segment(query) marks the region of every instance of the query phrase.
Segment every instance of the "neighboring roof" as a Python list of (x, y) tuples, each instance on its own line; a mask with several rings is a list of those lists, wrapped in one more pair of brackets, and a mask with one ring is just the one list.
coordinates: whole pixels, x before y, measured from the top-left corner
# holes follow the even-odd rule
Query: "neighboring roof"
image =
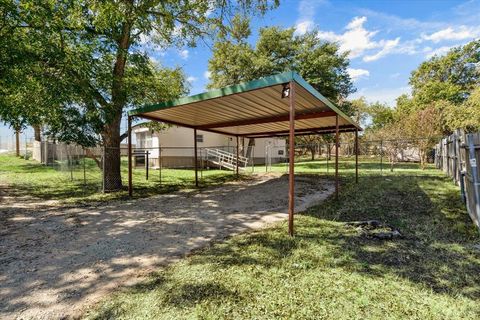
[(289, 126), (289, 99), (281, 97), (283, 86), (291, 81), (295, 81), (295, 130), (296, 134), (307, 134), (330, 133), (335, 131), (335, 115), (339, 115), (339, 127), (341, 131), (363, 130), (356, 123), (316, 90), (295, 72), (289, 71), (283, 73), (210, 91), (191, 96), (147, 106), (130, 111), (129, 115), (217, 133), (250, 137), (279, 136), (288, 134)]

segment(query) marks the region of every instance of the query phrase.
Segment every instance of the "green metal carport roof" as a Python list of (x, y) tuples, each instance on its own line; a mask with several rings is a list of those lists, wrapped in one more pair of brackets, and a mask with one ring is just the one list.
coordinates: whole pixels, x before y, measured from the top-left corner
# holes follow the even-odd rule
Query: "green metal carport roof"
[(295, 83), (295, 134), (319, 134), (332, 133), (336, 131), (336, 116), (338, 115), (339, 132), (362, 130), (351, 118), (346, 115), (295, 72), (288, 71), (283, 73), (210, 91), (204, 93), (146, 106), (130, 111), (129, 115), (191, 128), (206, 131), (235, 136), (254, 137), (284, 136), (289, 134), (289, 98), (281, 95), (288, 86), (290, 82)]

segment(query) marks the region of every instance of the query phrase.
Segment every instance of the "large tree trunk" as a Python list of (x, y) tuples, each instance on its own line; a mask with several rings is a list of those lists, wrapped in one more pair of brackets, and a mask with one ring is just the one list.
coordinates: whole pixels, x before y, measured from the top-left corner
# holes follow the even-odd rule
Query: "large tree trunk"
[(247, 151), (245, 156), (246, 158), (250, 158), (254, 147), (255, 145), (255, 139), (253, 138), (249, 138), (249, 142), (247, 147)]
[(40, 142), (41, 142), (41, 129), (40, 125), (34, 125), (32, 126), (34, 130), (34, 137), (35, 141)]
[(315, 159), (315, 147), (314, 145), (310, 145), (309, 148), (311, 155), (311, 161), (314, 161)]
[(105, 163), (103, 164), (104, 168), (104, 187), (105, 191), (113, 191), (122, 189), (121, 168), (120, 139), (120, 129), (121, 113), (118, 113), (113, 121), (109, 124), (105, 126), (104, 132), (102, 135), (104, 146), (104, 159)]
[(15, 131), (15, 144), (16, 146), (15, 145), (16, 156), (19, 157), (20, 155), (20, 130), (18, 129), (16, 130)]
[(124, 80), (125, 68), (130, 41), (131, 21), (126, 21), (122, 27), (122, 34), (118, 41), (118, 49), (115, 63), (113, 71), (112, 94), (112, 102), (107, 111), (107, 118), (102, 135), (104, 146), (104, 187), (105, 191), (116, 191), (122, 188), (121, 170), (120, 133), (120, 127), (123, 108), (126, 104), (127, 100), (126, 90)]
[(422, 149), (420, 149), (420, 165), (422, 170), (425, 170), (426, 168), (426, 151)]

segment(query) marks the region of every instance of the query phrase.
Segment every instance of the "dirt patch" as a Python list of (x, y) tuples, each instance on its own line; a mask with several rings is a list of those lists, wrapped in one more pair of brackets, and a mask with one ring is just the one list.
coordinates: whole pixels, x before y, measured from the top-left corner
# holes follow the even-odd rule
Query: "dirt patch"
[(366, 220), (364, 221), (359, 221), (347, 222), (346, 225), (352, 227), (356, 228), (360, 233), (363, 236), (370, 239), (385, 240), (392, 240), (404, 238), (403, 237), (402, 233), (396, 228), (390, 225), (377, 220)]
[[(63, 318), (78, 315), (81, 310), (117, 287), (135, 283), (160, 266), (173, 262), (193, 250), (207, 245), (210, 241), (286, 219), (288, 176), (264, 175), (251, 180), (231, 183), (198, 191), (185, 191), (143, 199), (111, 203), (98, 206), (65, 208), (50, 205), (27, 198), (19, 200), (3, 191), (0, 213), (0, 318), (44, 319)], [(333, 192), (334, 186), (332, 182), (313, 176), (296, 176), (296, 210), (300, 211), (323, 200)]]

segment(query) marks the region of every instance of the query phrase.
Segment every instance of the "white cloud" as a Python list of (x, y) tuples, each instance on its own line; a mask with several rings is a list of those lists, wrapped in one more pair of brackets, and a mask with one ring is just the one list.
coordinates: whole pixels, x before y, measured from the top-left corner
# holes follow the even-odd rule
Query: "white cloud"
[(315, 15), (316, 9), (320, 4), (325, 3), (325, 1), (316, 0), (318, 1), (310, 0), (303, 0), (299, 2), (298, 8), (299, 16), (296, 22), (295, 27), (295, 34), (301, 35), (305, 33), (314, 29), (315, 25), (313, 20)]
[(181, 51), (180, 50), (179, 54), (181, 58), (185, 60), (188, 59), (189, 55), (189, 50), (185, 49)]
[(451, 27), (446, 28), (430, 34), (429, 35), (423, 34), (422, 39), (434, 42), (434, 43), (438, 43), (442, 41), (472, 39), (480, 36), (480, 28), (476, 27), (469, 27), (462, 25), (455, 28)]
[(195, 81), (199, 78), (197, 78), (193, 76), (188, 76), (186, 80), (190, 83), (196, 82)]
[(376, 49), (381, 49), (376, 53), (365, 57), (363, 61), (373, 61), (385, 56), (388, 54), (393, 53), (395, 48), (399, 45), (400, 37), (393, 40), (386, 40), (382, 39), (375, 42), (374, 38), (378, 33), (378, 31), (371, 31), (366, 29), (364, 25), (367, 21), (367, 17), (363, 16), (364, 17), (355, 17), (349, 22), (345, 28), (347, 30), (342, 34), (338, 34), (328, 31), (319, 31), (318, 36), (319, 38), (324, 40), (338, 42), (340, 46), (340, 51), (343, 52), (350, 51), (349, 57), (353, 59), (361, 56)]
[(364, 56), (363, 61), (368, 62), (374, 61), (379, 59), (393, 52), (399, 44), (400, 40), (400, 38), (399, 37), (394, 40), (388, 40), (383, 43), (383, 48), (379, 51), (376, 53), (372, 55), (368, 55)]
[(358, 29), (363, 28), (363, 24), (367, 21), (367, 17), (363, 16), (361, 17), (355, 17), (352, 21), (347, 24), (346, 29)]
[(305, 21), (297, 22), (297, 23), (295, 27), (295, 33), (301, 35), (302, 35), (310, 31), (314, 28), (314, 22), (311, 20), (303, 20)]
[(424, 50), (425, 54), (426, 53), (425, 57), (428, 59), (429, 59), (436, 55), (439, 56), (446, 54), (447, 52), (455, 46), (444, 46), (437, 48), (433, 49), (429, 47), (426, 47)]
[(348, 68), (347, 71), (353, 81), (356, 81), (362, 78), (366, 78), (369, 77), (370, 73), (369, 71), (364, 69), (360, 69)]
[(209, 71), (205, 71), (203, 74), (204, 78), (208, 80), (209, 79), (211, 78), (211, 72)]
[(371, 39), (376, 35), (377, 31), (369, 31), (364, 28), (363, 24), (367, 21), (367, 17), (355, 17), (346, 27), (346, 31), (342, 34), (336, 34), (332, 32), (327, 32), (319, 31), (318, 36), (321, 39), (338, 42), (340, 45), (340, 50), (343, 52), (350, 51), (350, 58), (354, 58), (360, 56), (366, 51), (378, 47), (378, 44)]

